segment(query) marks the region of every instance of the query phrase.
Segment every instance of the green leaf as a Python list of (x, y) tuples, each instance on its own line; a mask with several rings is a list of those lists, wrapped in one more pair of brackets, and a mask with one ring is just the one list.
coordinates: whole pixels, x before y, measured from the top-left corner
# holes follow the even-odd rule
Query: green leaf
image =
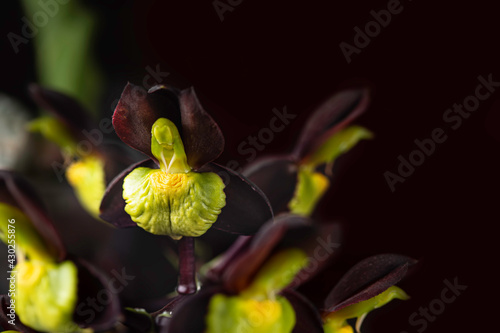
[(16, 311), (23, 323), (28, 326), (38, 331), (51, 332), (79, 332), (80, 330), (72, 320), (73, 315), (77, 300), (77, 267), (70, 261), (65, 261), (58, 264), (31, 260), (18, 263), (15, 269), (16, 273), (12, 273), (11, 278), (15, 279), (16, 288), (16, 292), (13, 296), (16, 306)]
[[(80, 1), (73, 0), (64, 2), (60, 1), (53, 2), (54, 6), (47, 5), (45, 10), (47, 11), (47, 23), (37, 29), (34, 41), (38, 82), (42, 85), (55, 90), (63, 92), (75, 98), (80, 102), (84, 103), (89, 110), (96, 110), (99, 100), (103, 85), (102, 75), (98, 68), (93, 45), (97, 29), (97, 15)], [(40, 11), (45, 14), (38, 0), (22, 0), (28, 17), (30, 18)]]

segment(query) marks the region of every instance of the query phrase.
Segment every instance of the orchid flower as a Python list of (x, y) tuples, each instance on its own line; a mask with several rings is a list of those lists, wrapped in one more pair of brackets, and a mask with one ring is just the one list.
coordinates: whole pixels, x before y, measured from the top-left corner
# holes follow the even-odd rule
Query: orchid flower
[(405, 256), (394, 254), (382, 254), (366, 258), (351, 268), (335, 285), (324, 299), (323, 307), (320, 309), (325, 333), (350, 333), (354, 331), (346, 320), (357, 318), (355, 327), (356, 332), (360, 332), (363, 321), (370, 312), (381, 307), (394, 299), (406, 300), (410, 297), (400, 288), (395, 286), (407, 273), (409, 268), (416, 264), (416, 260)]
[(356, 125), (345, 127), (364, 112), (369, 103), (369, 94), (367, 89), (351, 89), (336, 93), (324, 102), (312, 115), (306, 123), (292, 153), (284, 155), (265, 157), (249, 165), (244, 169), (243, 174), (260, 187), (269, 199), (275, 213), (286, 211), (305, 216), (311, 215), (315, 207), (330, 185), (330, 178), (334, 161), (357, 144), (360, 140), (373, 138), (372, 132), (362, 127)]
[(124, 90), (113, 116), (113, 124), (117, 134), (123, 142), (145, 154), (151, 158), (131, 166), (115, 178), (108, 187), (101, 205), (101, 217), (116, 226), (121, 227), (138, 226), (153, 234), (168, 235), (175, 239), (202, 236), (210, 227), (237, 234), (254, 234), (263, 223), (272, 217), (272, 211), (266, 198), (259, 189), (244, 177), (213, 162), (223, 151), (224, 139), (218, 126), (201, 105), (192, 88), (180, 91), (162, 86), (156, 86), (145, 92), (142, 88), (128, 84)]
[(204, 110), (192, 88), (180, 91), (164, 86), (156, 86), (147, 91), (127, 83), (113, 115), (113, 125), (119, 138), (131, 147), (149, 156), (147, 160), (134, 164), (120, 174), (109, 184), (101, 204), (101, 218), (118, 227), (131, 227), (138, 226), (151, 233), (158, 235), (167, 235), (179, 241), (180, 269), (180, 283), (176, 291), (184, 295), (196, 292), (193, 237), (199, 237), (212, 227), (227, 232), (246, 235), (255, 233), (261, 225), (274, 216), (266, 196), (249, 180), (233, 171), (212, 162), (222, 153), (224, 144), (222, 133), (212, 117)]
[(323, 305), (313, 304), (307, 292), (300, 292), (300, 287), (307, 282), (313, 283), (315, 277), (327, 267), (332, 265), (340, 237), (340, 230), (337, 224), (317, 225), (307, 218), (298, 215), (282, 214), (273, 221), (268, 223), (254, 236), (240, 239), (218, 260), (209, 264), (203, 286), (196, 295), (173, 299), (161, 310), (154, 314), (160, 332), (168, 333), (183, 330), (191, 332), (230, 332), (240, 330), (247, 332), (345, 333), (354, 331), (346, 319), (358, 318), (357, 329), (369, 312), (382, 306), (394, 298), (407, 299), (408, 295), (394, 285), (403, 278), (415, 260), (404, 256), (389, 254), (374, 256), (363, 260), (348, 271), (339, 281), (333, 283), (330, 292), (323, 295)]
[[(282, 215), (268, 222), (252, 237), (242, 238), (230, 248), (221, 259), (209, 265), (202, 288), (197, 294), (168, 305), (155, 315), (160, 327), (160, 332), (176, 332), (182, 329), (191, 332), (232, 332), (240, 330), (247, 332), (290, 332), (299, 326), (322, 328), (320, 316), (307, 299), (293, 290), (298, 285), (311, 279), (330, 260), (326, 259), (321, 262), (310, 262), (318, 245), (317, 240), (337, 242), (338, 230), (335, 225), (328, 225), (320, 228), (304, 217), (291, 215)], [(162, 316), (166, 311), (171, 313), (171, 317), (167, 319)]]
[(72, 187), (80, 203), (93, 217), (98, 218), (100, 205), (107, 183), (130, 161), (116, 144), (111, 147), (104, 142), (104, 135), (112, 131), (110, 120), (104, 119), (97, 126), (89, 116), (89, 113), (74, 99), (59, 92), (44, 88), (32, 83), (29, 90), (32, 98), (40, 107), (50, 113), (39, 117), (29, 123), (29, 130), (40, 133), (59, 147), (65, 161), (64, 166), (54, 162), (52, 167), (58, 176), (64, 174), (68, 182)]
[[(8, 171), (0, 171), (0, 218), (8, 223), (0, 223), (0, 238), (16, 255), (9, 255), (10, 280), (15, 286), (15, 292), (9, 293), (10, 301), (6, 296), (2, 296), (1, 323), (2, 327), (27, 332), (84, 332), (87, 325), (99, 330), (113, 327), (119, 314), (119, 306), (117, 296), (110, 291), (108, 280), (98, 269), (81, 259), (68, 257), (65, 248), (42, 203), (30, 185), (15, 173)], [(90, 324), (86, 322), (77, 309), (87, 297), (93, 296), (101, 290), (105, 290), (110, 296), (109, 302)], [(15, 311), (22, 323), (13, 325), (7, 320), (5, 303), (15, 304)]]

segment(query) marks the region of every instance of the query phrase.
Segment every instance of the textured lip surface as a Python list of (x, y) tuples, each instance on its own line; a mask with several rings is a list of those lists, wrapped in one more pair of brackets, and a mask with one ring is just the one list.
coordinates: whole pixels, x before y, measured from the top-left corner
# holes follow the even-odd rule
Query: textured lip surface
[(146, 159), (130, 166), (115, 177), (108, 186), (101, 202), (100, 211), (101, 212), (100, 217), (104, 220), (119, 228), (132, 227), (136, 226), (137, 224), (131, 220), (130, 216), (125, 211), (125, 202), (122, 195), (123, 189), (123, 180), (133, 169), (140, 167), (145, 167), (154, 169), (158, 169), (158, 165), (151, 159)]

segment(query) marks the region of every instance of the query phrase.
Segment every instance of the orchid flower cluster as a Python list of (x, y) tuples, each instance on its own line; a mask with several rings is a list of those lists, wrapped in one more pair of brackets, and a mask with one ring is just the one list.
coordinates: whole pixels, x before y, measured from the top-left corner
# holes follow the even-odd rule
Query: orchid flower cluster
[[(91, 321), (85, 321), (77, 307), (83, 300), (111, 287), (108, 276), (93, 264), (68, 253), (47, 211), (32, 185), (14, 171), (0, 171), (0, 239), (9, 246), (12, 235), (5, 221), (16, 220), (16, 263), (12, 270), (16, 293), (0, 297), (0, 324), (6, 332), (178, 332), (203, 333), (243, 332), (276, 333), (303, 332), (348, 333), (359, 332), (364, 318), (372, 311), (395, 299), (406, 300), (409, 296), (396, 285), (416, 262), (413, 258), (395, 254), (373, 255), (355, 265), (340, 278), (318, 287), (319, 297), (303, 286), (335, 267), (336, 249), (341, 240), (340, 224), (313, 220), (311, 216), (330, 185), (335, 161), (359, 142), (374, 137), (368, 129), (351, 123), (368, 108), (370, 95), (367, 89), (347, 89), (334, 94), (315, 111), (306, 123), (292, 151), (282, 155), (265, 157), (245, 167), (241, 174), (214, 162), (223, 152), (224, 138), (218, 125), (202, 106), (192, 88), (181, 90), (165, 86), (155, 86), (148, 91), (127, 83), (113, 114), (112, 124), (119, 140), (148, 157), (140, 161), (129, 161), (117, 146), (100, 146), (88, 153), (82, 153), (78, 146), (82, 133), (93, 126), (84, 109), (74, 100), (62, 94), (34, 85), (30, 89), (33, 100), (52, 114), (32, 121), (30, 129), (41, 133), (60, 147), (66, 162), (65, 176), (82, 206), (95, 218), (116, 228), (138, 228), (176, 244), (178, 252), (177, 286), (154, 311), (123, 306), (119, 295), (110, 292), (110, 299)], [(195, 240), (213, 229), (237, 235), (236, 241), (221, 254), (209, 261), (201, 263), (195, 252)], [(14, 305), (18, 320), (14, 322), (9, 315)], [(328, 250), (319, 256), (319, 248), (328, 243)]]

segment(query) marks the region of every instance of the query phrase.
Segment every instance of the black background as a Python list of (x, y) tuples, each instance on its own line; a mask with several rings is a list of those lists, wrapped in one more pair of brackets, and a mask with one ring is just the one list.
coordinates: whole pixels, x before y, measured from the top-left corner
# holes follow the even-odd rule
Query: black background
[[(475, 332), (497, 328), (493, 311), (498, 309), (495, 266), (498, 252), (495, 224), (499, 222), (498, 209), (500, 118), (500, 94), (494, 92), (456, 131), (443, 121), (443, 112), (474, 92), (480, 74), (500, 82), (499, 16), (492, 3), (446, 1), (441, 3), (419, 0), (401, 2), (403, 10), (347, 64), (339, 46), (341, 42), (353, 43), (355, 26), (362, 28), (372, 19), (370, 12), (387, 8), (388, 1), (353, 2), (244, 0), (220, 20), (211, 1), (109, 1), (104, 6), (97, 1), (88, 2), (100, 13), (103, 20), (97, 44), (98, 58), (110, 80), (103, 96), (101, 116), (111, 115), (113, 103), (127, 80), (141, 85), (147, 66), (171, 72), (165, 82), (183, 87), (194, 85), (204, 105), (220, 125), (226, 137), (226, 150), (220, 162), (236, 160), (243, 165), (248, 155), (239, 154), (236, 147), (270, 123), (273, 108), (285, 107), (298, 117), (258, 155), (288, 150), (308, 115), (325, 97), (347, 84), (364, 81), (373, 89), (373, 100), (369, 110), (356, 122), (373, 130), (376, 138), (357, 147), (351, 154), (340, 159), (332, 187), (320, 206), (318, 218), (343, 220), (346, 227), (339, 272), (368, 255), (390, 252), (405, 254), (421, 260), (419, 269), (401, 284), (412, 297), (411, 301), (394, 303), (367, 318), (363, 332), (418, 332), (408, 321), (409, 316), (440, 296), (444, 286), (443, 281), (456, 279), (469, 287), (430, 324), (425, 332)], [(6, 36), (9, 31), (20, 32), (22, 14), (18, 5), (1, 9), (1, 37), (0, 90), (26, 101), (26, 83), (35, 80), (32, 44), (22, 45), (18, 55), (13, 53)], [(434, 128), (443, 128), (448, 138), (392, 193), (383, 176), (386, 171), (397, 172), (399, 154), (407, 157), (416, 147), (413, 140), (429, 138)]]

